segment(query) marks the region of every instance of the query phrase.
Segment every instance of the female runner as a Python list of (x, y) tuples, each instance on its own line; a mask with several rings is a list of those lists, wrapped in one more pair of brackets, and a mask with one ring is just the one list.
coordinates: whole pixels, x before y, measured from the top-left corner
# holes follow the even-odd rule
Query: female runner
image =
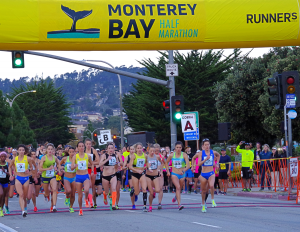
[(130, 162), (129, 167), (132, 171), (132, 176), (133, 188), (131, 189), (130, 196), (132, 197), (134, 193), (136, 197), (137, 196), (138, 196), (140, 192), (140, 186), (141, 184), (143, 195), (143, 200), (144, 206), (142, 211), (147, 212), (146, 203), (147, 205), (147, 182), (145, 174), (146, 165), (147, 161), (147, 155), (143, 153), (143, 147), (142, 143), (136, 143), (134, 146), (136, 151), (137, 152), (130, 156)]
[[(159, 204), (158, 205), (158, 209), (162, 209), (162, 205), (161, 204), (163, 196), (163, 192), (164, 178), (163, 174), (164, 166), (162, 163), (163, 162), (158, 161), (158, 172), (159, 178), (158, 176), (159, 181), (160, 191), (158, 195), (158, 200)], [(156, 143), (156, 144), (153, 145), (155, 149), (155, 155), (160, 157), (160, 159), (164, 159), (162, 155), (160, 153), (160, 145)], [(153, 196), (154, 198), (155, 196), (155, 192)]]
[[(59, 167), (59, 160), (54, 156), (55, 152), (55, 147), (52, 143), (48, 143), (46, 146), (46, 155), (43, 156), (40, 161), (39, 167), (39, 171), (42, 172), (42, 184), (44, 191), (45, 202), (49, 202), (50, 201), (50, 197), (49, 196), (51, 191), (51, 203), (50, 212), (57, 212), (56, 204), (57, 200), (57, 184), (55, 172), (57, 171), (57, 167)], [(51, 190), (50, 192), (50, 188), (51, 186)]]
[[(19, 195), (19, 202), (22, 212), (22, 216), (25, 217), (27, 216), (27, 205), (26, 198), (28, 193), (29, 183), (29, 166), (32, 170), (34, 165), (36, 170), (38, 168), (35, 166), (35, 162), (29, 157), (25, 155), (23, 155), (29, 151), (25, 145), (19, 145), (17, 149), (19, 155), (15, 158), (12, 161), (9, 166), (10, 181), (16, 179), (15, 183), (16, 189)], [(12, 167), (15, 166), (15, 173), (15, 177), (12, 172)], [(36, 176), (34, 176), (34, 181), (37, 181)]]
[(181, 205), (181, 191), (185, 177), (185, 173), (189, 168), (189, 160), (187, 154), (182, 152), (183, 146), (182, 142), (179, 141), (175, 143), (175, 150), (174, 154), (169, 156), (166, 163), (169, 163), (171, 159), (172, 161), (172, 182), (176, 189), (176, 194), (172, 201), (172, 202), (176, 202), (176, 199), (178, 202), (178, 206), (180, 211), (181, 210), (185, 207)]
[(156, 193), (160, 193), (161, 189), (159, 168), (160, 164), (165, 165), (168, 169), (168, 165), (161, 159), (160, 155), (155, 154), (155, 148), (154, 146), (150, 146), (149, 149), (149, 154), (147, 157), (147, 167), (146, 176), (147, 184), (149, 192), (149, 208), (148, 212), (152, 212), (152, 204), (154, 195), (153, 194), (153, 185)]
[(8, 163), (6, 162), (7, 154), (6, 152), (2, 151), (0, 154), (0, 217), (3, 217), (4, 215), (3, 210), (5, 199), (6, 195), (7, 196), (9, 188), (8, 187), (9, 180)]
[[(220, 157), (219, 153), (210, 149), (210, 143), (209, 139), (203, 139), (202, 144), (203, 151), (196, 155), (199, 158), (197, 166), (202, 166), (202, 171), (200, 177), (201, 186), (202, 192), (202, 212), (205, 213), (206, 209), (205, 202), (208, 195), (208, 189), (210, 189), (212, 205), (212, 207), (216, 207), (217, 206), (214, 200), (214, 188), (215, 174), (213, 170), (214, 165), (218, 170), (218, 165)], [(215, 159), (218, 162), (215, 166)]]
[[(132, 171), (129, 168), (130, 158), (133, 154), (134, 156), (135, 150), (134, 146), (130, 146), (130, 153), (129, 155), (124, 157), (124, 160), (123, 169), (126, 174), (125, 170), (126, 171), (127, 169), (128, 181), (130, 189), (134, 188), (133, 187), (131, 173), (132, 175)], [(132, 209), (136, 209), (135, 204), (135, 198), (133, 194), (130, 198), (131, 198), (132, 205)]]
[(73, 205), (75, 200), (76, 185), (75, 184), (76, 174), (76, 170), (72, 170), (71, 167), (72, 162), (71, 162), (75, 154), (75, 149), (72, 147), (70, 147), (65, 153), (65, 155), (63, 159), (62, 159), (60, 163), (60, 167), (62, 167), (64, 164), (64, 169), (60, 168), (61, 172), (60, 174), (61, 176), (63, 172), (64, 174), (64, 186), (66, 194), (65, 205), (69, 207), (69, 211), (70, 213), (74, 213)]
[(95, 172), (94, 171), (94, 165), (92, 160), (90, 156), (86, 153), (84, 153), (84, 143), (82, 142), (78, 142), (77, 146), (78, 150), (78, 154), (74, 155), (72, 159), (71, 170), (74, 170), (76, 167), (76, 180), (75, 178), (76, 185), (76, 189), (78, 193), (78, 201), (80, 210), (79, 211), (79, 216), (83, 216), (82, 203), (82, 189), (84, 186), (85, 200), (85, 206), (89, 208), (88, 198), (90, 183), (90, 181), (88, 173), (88, 166), (90, 163), (91, 167), (91, 173)]
[(117, 164), (117, 157), (115, 153), (114, 152), (114, 147), (113, 143), (109, 143), (107, 146), (107, 153), (105, 153), (100, 157), (100, 161), (99, 165), (100, 167), (105, 166), (103, 167), (102, 184), (104, 189), (103, 194), (104, 200), (104, 204), (106, 205), (108, 204), (107, 197), (110, 187), (112, 199), (112, 203), (111, 210), (117, 210), (116, 206), (117, 192), (116, 193), (117, 181), (115, 165)]
[(92, 140), (87, 138), (86, 140), (85, 138), (85, 153), (86, 153), (91, 157), (94, 164), (94, 168), (93, 173), (91, 173), (92, 169), (91, 170), (91, 165), (89, 165), (88, 170), (89, 175), (90, 179), (90, 184), (91, 182), (90, 188), (92, 188), (92, 191), (93, 195), (91, 194), (89, 194), (90, 207), (93, 208), (93, 200), (94, 202), (94, 203), (97, 207), (96, 200), (96, 195), (95, 191), (96, 187), (95, 185), (97, 169), (96, 171), (96, 165), (100, 164), (99, 163), (99, 156), (96, 150), (92, 148)]

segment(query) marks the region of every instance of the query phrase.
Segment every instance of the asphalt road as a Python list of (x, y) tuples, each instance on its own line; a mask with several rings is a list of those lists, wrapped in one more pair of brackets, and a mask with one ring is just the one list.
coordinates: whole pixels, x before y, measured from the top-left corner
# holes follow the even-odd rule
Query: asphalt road
[[(32, 202), (28, 207), (28, 215), (25, 219), (21, 215), (18, 198), (11, 199), (9, 205), (11, 213), (16, 215), (6, 215), (0, 219), (0, 231), (11, 232), (63, 231), (64, 232), (105, 230), (110, 232), (117, 231), (150, 231), (154, 232), (169, 231), (197, 231), (201, 230), (210, 231), (242, 231), (240, 232), (255, 231), (300, 231), (300, 205), (296, 205), (295, 202), (289, 202), (267, 199), (261, 199), (230, 196), (216, 196), (215, 200), (218, 206), (217, 208), (211, 208), (210, 197), (208, 200), (208, 206), (207, 213), (202, 213), (200, 206), (200, 194), (186, 194), (182, 195), (182, 203), (185, 207), (182, 211), (178, 211), (177, 204), (173, 204), (171, 200), (174, 195), (173, 193), (164, 194), (162, 210), (157, 210), (157, 205), (154, 205), (153, 212), (142, 212), (142, 194), (140, 194), (137, 203), (137, 210), (131, 210), (131, 206), (128, 192), (124, 193), (122, 191), (119, 205), (121, 209), (117, 211), (109, 211), (109, 208), (103, 204), (103, 196), (98, 196), (98, 206), (97, 210), (93, 210), (84, 208), (84, 216), (78, 216), (77, 200), (74, 208), (76, 213), (70, 214), (64, 204), (64, 194), (58, 194), (58, 213), (49, 213), (50, 203), (45, 203), (42, 194), (38, 199), (37, 204), (39, 211), (34, 214)], [(154, 203), (157, 204), (157, 199), (154, 199)]]

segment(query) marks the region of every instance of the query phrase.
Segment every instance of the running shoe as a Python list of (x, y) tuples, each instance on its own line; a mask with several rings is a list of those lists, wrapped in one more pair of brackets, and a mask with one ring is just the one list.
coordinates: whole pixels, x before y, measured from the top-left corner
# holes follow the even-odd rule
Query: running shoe
[(66, 198), (64, 204), (66, 205), (64, 206), (69, 206), (69, 200), (68, 199), (70, 198)]
[(226, 192), (222, 192), (224, 193), (222, 194), (226, 196), (228, 194)]
[(180, 205), (178, 211), (179, 209), (179, 211), (183, 209), (185, 207), (182, 205)]
[(138, 199), (138, 196), (136, 194), (135, 197), (135, 203)]
[(24, 208), (24, 209), (27, 214), (27, 207)]
[(188, 191), (188, 194), (191, 194), (191, 191)]
[(162, 209), (162, 206), (160, 202), (158, 205), (158, 210)]
[(96, 209), (97, 208), (97, 204), (94, 204), (93, 208)]
[(217, 207), (217, 206), (214, 200), (210, 201), (212, 202), (212, 207)]
[(152, 212), (152, 207), (149, 207), (149, 208), (148, 212)]
[(251, 189), (249, 188), (248, 187), (247, 192), (251, 192)]
[(107, 198), (104, 198), (104, 204), (107, 205), (108, 203)]
[(118, 205), (115, 206), (118, 211), (120, 209)]
[(132, 205), (132, 209), (136, 209), (136, 206), (134, 205)]
[(260, 188), (259, 191), (264, 191), (264, 188)]
[(244, 188), (242, 191), (242, 192), (246, 192), (248, 190)]
[(45, 195), (45, 202), (49, 202), (50, 201), (50, 197), (48, 196), (46, 197)]
[(50, 207), (50, 212), (53, 212), (53, 207)]
[(89, 207), (89, 203), (88, 200), (85, 200), (85, 207), (89, 208), (87, 207)]
[(176, 194), (175, 196), (172, 200), (173, 204), (174, 203), (177, 201)]
[(37, 212), (38, 211), (37, 207), (34, 207), (34, 212)]
[(205, 213), (206, 213), (206, 207), (204, 206), (202, 206), (202, 212)]
[(4, 214), (2, 208), (0, 208), (0, 217), (4, 217)]
[(30, 204), (30, 200), (28, 198), (27, 200), (27, 204)]
[(74, 213), (74, 209), (73, 208), (69, 208), (69, 212), (72, 213)]
[(220, 193), (218, 194), (223, 195), (223, 192), (221, 191), (218, 192)]
[(112, 210), (117, 210), (116, 206), (112, 206)]
[(92, 194), (90, 194), (88, 195), (88, 199), (90, 202), (90, 208), (93, 208), (93, 198)]
[(25, 211), (23, 211), (22, 214), (23, 217), (26, 217), (27, 216), (27, 212)]
[(81, 208), (79, 211), (79, 216), (83, 216), (83, 210)]
[(130, 196), (131, 198), (134, 194), (134, 188), (132, 188), (130, 192)]
[(147, 212), (147, 209), (145, 205), (143, 208), (143, 212)]
[(110, 210), (113, 210), (112, 205), (112, 198), (111, 197), (109, 198)]
[(131, 188), (129, 188), (128, 190), (130, 193), (131, 189)]
[(217, 195), (218, 195), (217, 191), (214, 191), (214, 194)]
[(194, 193), (197, 194), (197, 192), (198, 191), (194, 190)]
[(10, 214), (9, 207), (8, 206), (4, 206), (5, 214)]
[(53, 206), (53, 212), (57, 212), (56, 206)]
[(187, 192), (186, 191), (182, 191), (182, 194), (186, 194)]
[(124, 188), (121, 189), (123, 190), (121, 191), (126, 192), (126, 189)]

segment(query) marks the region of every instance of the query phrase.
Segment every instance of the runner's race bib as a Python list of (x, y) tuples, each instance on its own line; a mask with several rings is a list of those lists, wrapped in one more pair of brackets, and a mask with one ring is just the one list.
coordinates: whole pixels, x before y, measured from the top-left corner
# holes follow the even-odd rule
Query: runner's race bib
[(96, 180), (100, 180), (101, 176), (101, 172), (97, 172), (96, 179)]
[(54, 177), (55, 173), (53, 168), (52, 170), (47, 170), (46, 173), (46, 177)]
[(116, 158), (115, 157), (111, 157), (113, 158), (109, 160), (109, 166), (113, 166), (116, 165)]
[(137, 162), (136, 167), (142, 168), (143, 166), (144, 168), (145, 163), (145, 159), (137, 159)]
[(182, 168), (181, 161), (179, 160), (175, 160), (173, 161), (174, 163), (174, 167), (178, 169), (181, 168)]
[(67, 172), (74, 172), (71, 168), (71, 164), (67, 164)]
[(25, 172), (25, 163), (17, 163), (16, 167), (17, 165), (17, 172), (21, 172), (19, 173), (24, 172)]
[(7, 170), (4, 171), (6, 172), (3, 172), (1, 168), (0, 171), (0, 178), (6, 178), (6, 173), (4, 173), (7, 172)]
[[(212, 166), (213, 164), (213, 158), (211, 155), (209, 159), (205, 161), (204, 166)], [(204, 158), (205, 160), (207, 156), (205, 156)]]
[(150, 170), (156, 170), (158, 166), (158, 164), (157, 160), (150, 160), (149, 162), (150, 166)]
[(78, 163), (78, 170), (86, 170), (86, 161), (84, 160), (76, 162)]

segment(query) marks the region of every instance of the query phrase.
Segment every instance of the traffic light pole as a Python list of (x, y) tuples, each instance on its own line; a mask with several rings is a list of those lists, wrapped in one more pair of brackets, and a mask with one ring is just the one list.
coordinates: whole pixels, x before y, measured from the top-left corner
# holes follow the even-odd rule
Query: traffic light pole
[(291, 191), (292, 185), (292, 180), (290, 176), (290, 162), (289, 158), (292, 157), (292, 146), (293, 148), (292, 139), (292, 123), (291, 118), (288, 117), (288, 152), (287, 159), (288, 157), (287, 162), (287, 169), (288, 173), (287, 173), (289, 184), (288, 192), (290, 195)]
[[(170, 106), (170, 122), (171, 140), (171, 149), (173, 149), (175, 148), (175, 144), (177, 140), (177, 125), (173, 122), (173, 118), (171, 114), (172, 114), (172, 103), (171, 105), (172, 99), (171, 101), (172, 96), (175, 96), (175, 80), (174, 76), (169, 76), (169, 88)], [(174, 64), (173, 50), (169, 50), (168, 52), (169, 56), (169, 64)]]

